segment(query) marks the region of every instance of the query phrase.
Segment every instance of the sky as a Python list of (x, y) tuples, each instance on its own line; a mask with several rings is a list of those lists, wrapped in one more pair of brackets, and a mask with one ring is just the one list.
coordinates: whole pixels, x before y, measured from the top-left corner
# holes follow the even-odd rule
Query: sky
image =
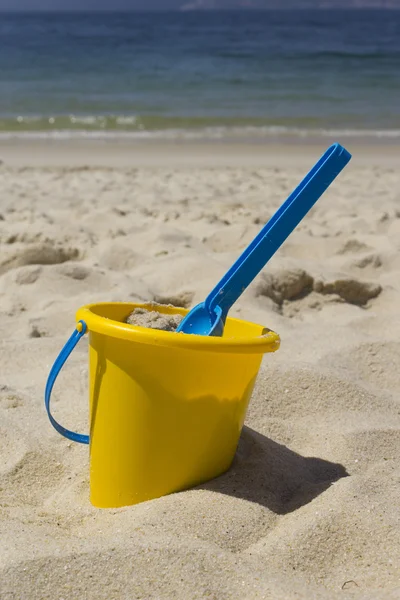
[(333, 6), (347, 7), (354, 6), (358, 7), (369, 6), (387, 8), (400, 8), (400, 0), (0, 0), (0, 10), (115, 10), (144, 10), (177, 9), (190, 10), (228, 8), (266, 8), (270, 7), (289, 8), (306, 6), (307, 7)]

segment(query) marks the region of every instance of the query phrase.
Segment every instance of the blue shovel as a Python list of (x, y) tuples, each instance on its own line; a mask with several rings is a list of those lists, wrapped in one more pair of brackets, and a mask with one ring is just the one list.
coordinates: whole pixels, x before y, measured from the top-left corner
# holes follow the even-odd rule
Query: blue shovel
[(179, 324), (176, 332), (209, 336), (222, 336), (228, 311), (286, 239), (347, 164), (351, 158), (351, 154), (339, 144), (335, 143), (327, 150), (299, 185), (266, 224), (203, 302), (194, 307)]

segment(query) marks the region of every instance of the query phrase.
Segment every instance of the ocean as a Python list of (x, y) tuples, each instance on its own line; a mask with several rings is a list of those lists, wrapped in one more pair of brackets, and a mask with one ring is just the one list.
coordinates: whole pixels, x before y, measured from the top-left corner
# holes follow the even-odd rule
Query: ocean
[(116, 13), (60, 13), (0, 14), (0, 137), (28, 135), (42, 137), (103, 136), (218, 138), (222, 137), (305, 136), (332, 133), (400, 137), (400, 10), (301, 10), (224, 12)]

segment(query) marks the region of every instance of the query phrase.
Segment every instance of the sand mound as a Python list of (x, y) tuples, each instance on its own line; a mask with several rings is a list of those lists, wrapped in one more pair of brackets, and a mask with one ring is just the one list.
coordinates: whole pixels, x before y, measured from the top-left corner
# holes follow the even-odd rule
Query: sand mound
[(370, 300), (377, 297), (381, 293), (382, 289), (380, 284), (365, 282), (350, 278), (346, 279), (340, 279), (330, 282), (317, 281), (314, 285), (314, 290), (319, 293), (324, 294), (337, 294), (342, 299), (350, 304), (365, 305)]
[(273, 272), (264, 272), (261, 276), (256, 289), (256, 295), (270, 297), (277, 305), (282, 305), (284, 301), (293, 301), (301, 299), (308, 295), (313, 291), (318, 294), (327, 295), (337, 295), (345, 302), (361, 306), (365, 305), (368, 301), (377, 297), (382, 292), (382, 287), (380, 284), (362, 281), (352, 278), (339, 278), (332, 281), (325, 281), (322, 279), (315, 279), (303, 269), (295, 268), (290, 269), (284, 269)]
[(27, 265), (47, 265), (58, 264), (78, 258), (80, 251), (76, 248), (66, 248), (46, 243), (41, 244), (29, 245), (26, 247), (22, 247), (18, 250), (14, 252), (4, 260), (0, 262), (0, 273), (4, 273), (8, 270)]
[(146, 328), (154, 329), (172, 332), (176, 331), (177, 327), (182, 320), (182, 315), (169, 315), (161, 313), (155, 310), (148, 310), (140, 308), (136, 308), (130, 313), (126, 319), (126, 323)]
[(282, 304), (284, 300), (296, 300), (309, 294), (312, 290), (314, 281), (312, 276), (301, 269), (289, 269), (271, 273), (265, 272), (262, 276), (257, 288), (257, 295), (261, 295), (269, 297), (278, 304)]

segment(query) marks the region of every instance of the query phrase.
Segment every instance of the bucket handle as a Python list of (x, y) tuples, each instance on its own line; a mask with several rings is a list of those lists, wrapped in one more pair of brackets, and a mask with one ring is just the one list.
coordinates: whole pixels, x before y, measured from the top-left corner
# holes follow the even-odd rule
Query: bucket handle
[(73, 441), (84, 444), (89, 444), (89, 436), (87, 435), (76, 433), (65, 428), (56, 421), (52, 415), (50, 409), (50, 400), (53, 387), (59, 373), (72, 352), (78, 343), (80, 339), (84, 336), (87, 331), (87, 324), (81, 319), (77, 324), (76, 328), (73, 333), (60, 352), (52, 367), (47, 380), (45, 391), (45, 406), (50, 421), (54, 428), (63, 436)]

